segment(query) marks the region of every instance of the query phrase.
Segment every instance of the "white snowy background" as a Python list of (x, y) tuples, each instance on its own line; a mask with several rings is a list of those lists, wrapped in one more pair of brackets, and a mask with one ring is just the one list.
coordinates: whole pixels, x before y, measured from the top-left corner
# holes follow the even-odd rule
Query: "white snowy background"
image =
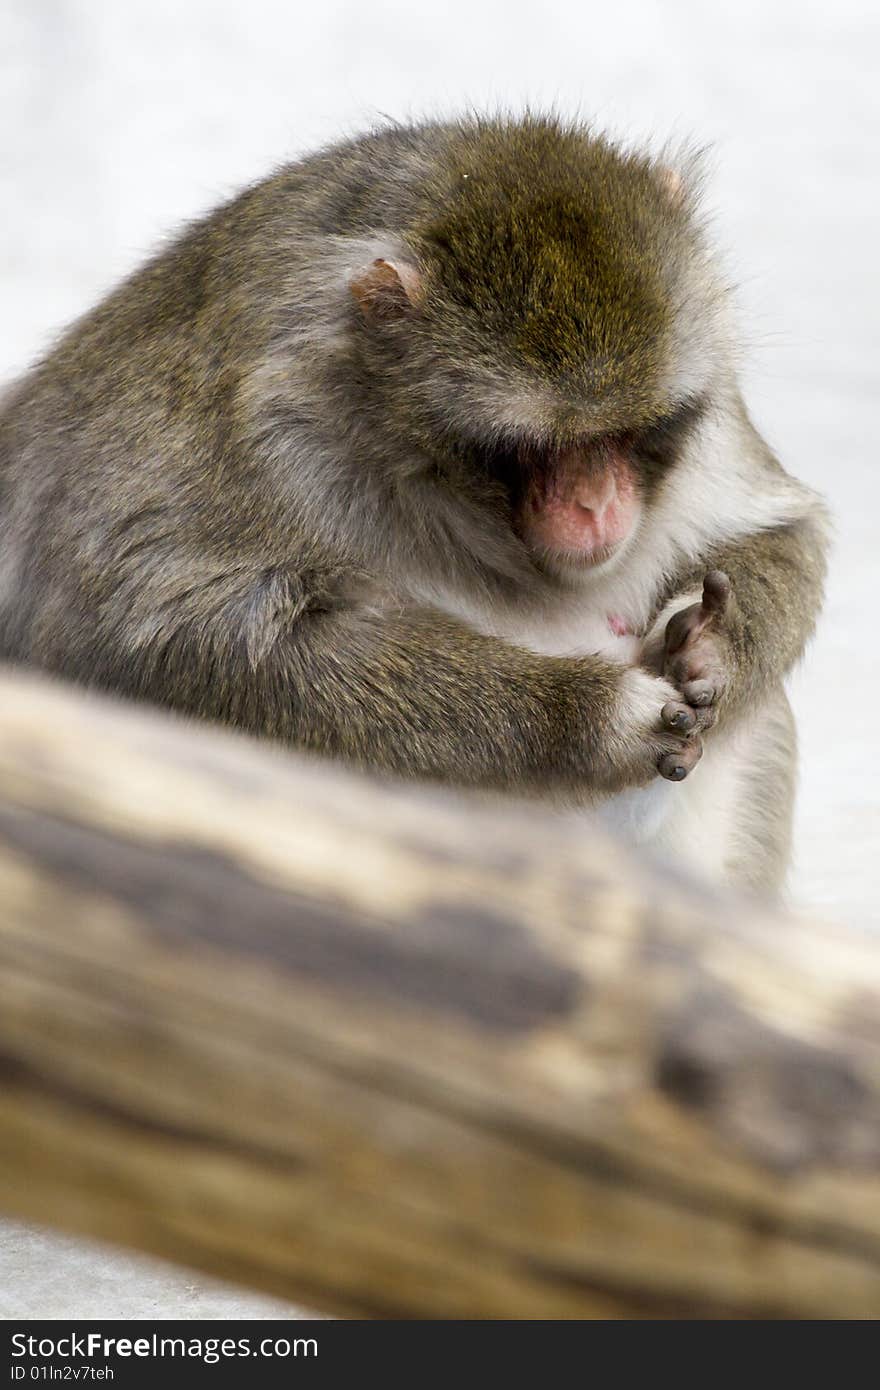
[[(794, 895), (798, 903), (861, 928), (880, 929), (880, 644), (880, 465), (877, 460), (880, 224), (880, 9), (873, 0), (655, 0), (433, 0), (351, 0), (0, 0), (0, 381), (17, 373), (73, 319), (176, 227), (288, 158), (380, 120), (531, 103), (584, 114), (627, 138), (688, 137), (712, 149), (709, 201), (738, 291), (748, 350), (746, 390), (757, 421), (788, 467), (830, 498), (838, 539), (821, 631), (793, 685), (803, 744)], [(0, 1317), (268, 1317), (291, 1310), (158, 1265), (15, 1225), (0, 1226)]]

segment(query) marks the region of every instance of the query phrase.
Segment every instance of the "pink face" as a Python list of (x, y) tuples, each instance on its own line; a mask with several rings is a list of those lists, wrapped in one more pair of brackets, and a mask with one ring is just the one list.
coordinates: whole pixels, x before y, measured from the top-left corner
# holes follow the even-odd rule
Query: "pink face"
[(634, 468), (623, 446), (615, 443), (573, 447), (559, 455), (549, 476), (532, 482), (526, 490), (518, 522), (518, 530), (528, 547), (551, 561), (581, 567), (598, 565), (608, 560), (633, 532), (641, 513), (641, 502)]

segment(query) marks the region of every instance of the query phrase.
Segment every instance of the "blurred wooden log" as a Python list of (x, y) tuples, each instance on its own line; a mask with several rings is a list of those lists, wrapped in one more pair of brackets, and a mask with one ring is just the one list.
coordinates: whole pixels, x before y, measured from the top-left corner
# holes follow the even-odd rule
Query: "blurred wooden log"
[(247, 740), (8, 673), (0, 681), (0, 1203), (8, 1212), (153, 1252), (330, 1311), (380, 1317), (874, 1317), (880, 1314), (880, 946), (868, 938), (772, 916), (755, 905), (728, 902), (641, 863), (584, 823), (412, 789), (394, 790)]

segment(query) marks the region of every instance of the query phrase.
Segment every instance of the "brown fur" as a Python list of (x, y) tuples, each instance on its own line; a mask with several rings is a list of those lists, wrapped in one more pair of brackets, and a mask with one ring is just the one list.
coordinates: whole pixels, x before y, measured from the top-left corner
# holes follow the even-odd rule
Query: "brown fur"
[[(698, 440), (692, 426), (710, 412), (744, 429), (725, 319), (726, 291), (694, 215), (692, 194), (650, 158), (621, 152), (583, 128), (530, 118), (394, 128), (327, 150), (281, 171), (195, 225), (88, 314), (20, 384), (0, 416), (0, 649), (4, 657), (393, 773), (588, 798), (646, 782), (685, 741), (659, 723), (659, 707), (674, 691), (601, 655), (539, 655), (438, 611), (431, 593), (472, 595), (489, 607), (533, 613), (571, 600), (570, 584), (537, 565), (512, 527), (508, 454), (525, 436), (553, 449), (593, 431), (630, 431), (643, 449), (647, 526)], [(678, 537), (645, 580), (644, 621), (711, 563), (731, 571), (737, 605), (726, 637), (737, 676), (731, 711), (775, 685), (801, 651), (819, 602), (822, 543), (806, 502), (797, 520), (695, 552), (686, 508)], [(755, 435), (755, 479), (779, 469)], [(406, 265), (397, 301), (394, 274), (363, 267)]]

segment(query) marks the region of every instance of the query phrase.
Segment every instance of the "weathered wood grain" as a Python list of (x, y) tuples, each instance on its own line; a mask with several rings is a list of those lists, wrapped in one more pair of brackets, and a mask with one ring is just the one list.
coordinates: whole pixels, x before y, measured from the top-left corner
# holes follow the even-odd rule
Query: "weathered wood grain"
[(0, 1199), (8, 1212), (134, 1246), (331, 1311), (380, 1317), (877, 1316), (880, 1312), (880, 950), (869, 937), (781, 918), (753, 904), (728, 902), (636, 860), (599, 832), (539, 811), (384, 786), (238, 738), (9, 673), (0, 680)]

